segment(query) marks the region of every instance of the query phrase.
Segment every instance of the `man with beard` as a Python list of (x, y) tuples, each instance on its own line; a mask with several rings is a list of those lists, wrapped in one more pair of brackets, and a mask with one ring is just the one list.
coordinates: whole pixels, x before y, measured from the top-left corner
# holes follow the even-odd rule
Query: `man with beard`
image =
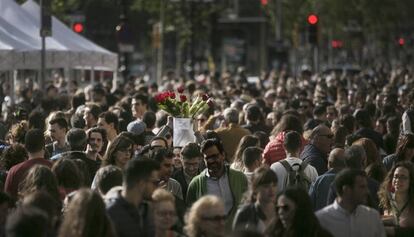
[(207, 168), (197, 176), (193, 178), (189, 185), (186, 200), (188, 206), (191, 206), (196, 200), (205, 195), (214, 195), (219, 197), (224, 201), (225, 207), (225, 211), (227, 216), (226, 223), (226, 227), (230, 229), (236, 211), (242, 198), (243, 193), (247, 190), (247, 178), (242, 172), (231, 169), (224, 163), (225, 159), (223, 146), (219, 140), (215, 139), (207, 139), (202, 143), (201, 148), (206, 166)]
[(102, 156), (99, 154), (102, 150), (103, 146), (106, 142), (106, 133), (104, 129), (102, 128), (95, 127), (93, 128), (92, 128), (87, 131), (88, 143), (86, 150), (86, 154), (89, 159), (99, 162), (102, 160)]

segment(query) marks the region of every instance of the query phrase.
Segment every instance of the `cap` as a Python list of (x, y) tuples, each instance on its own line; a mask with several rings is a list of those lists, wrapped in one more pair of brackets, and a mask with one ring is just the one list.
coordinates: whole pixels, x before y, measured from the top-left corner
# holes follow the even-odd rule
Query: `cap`
[(127, 131), (132, 133), (136, 135), (138, 135), (144, 132), (146, 128), (145, 122), (136, 120), (131, 122), (127, 125)]

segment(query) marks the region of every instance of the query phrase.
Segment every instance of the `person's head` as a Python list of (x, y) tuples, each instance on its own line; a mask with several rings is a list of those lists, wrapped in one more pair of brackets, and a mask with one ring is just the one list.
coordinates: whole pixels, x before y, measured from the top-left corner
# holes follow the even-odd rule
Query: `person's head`
[(166, 181), (172, 176), (173, 168), (173, 154), (170, 150), (165, 148), (160, 148), (162, 149), (158, 149), (151, 151), (150, 156), (150, 158), (154, 160), (159, 163), (160, 166), (159, 175), (160, 178)]
[(117, 166), (123, 170), (128, 161), (132, 158), (133, 152), (133, 146), (134, 142), (126, 136), (122, 136), (118, 135), (110, 145), (108, 148), (106, 153), (104, 157), (103, 166), (109, 165), (113, 165)]
[(9, 134), (10, 143), (19, 143), (24, 144), (25, 140), (25, 136), (27, 132), (29, 129), (28, 122), (24, 120), (22, 121), (21, 121), (12, 125), (10, 129)]
[(120, 186), (122, 185), (123, 177), (122, 171), (119, 167), (112, 165), (107, 165), (109, 166), (102, 167), (98, 170), (95, 176), (96, 187), (99, 192), (102, 196), (106, 194), (110, 189), (116, 186)]
[(62, 118), (58, 117), (49, 121), (49, 132), (50, 136), (53, 141), (57, 141), (64, 140), (66, 133), (68, 130), (68, 124), (65, 118)]
[(262, 117), (262, 113), (260, 107), (256, 105), (252, 105), (247, 108), (246, 115), (247, 120), (252, 123), (258, 123)]
[(399, 117), (393, 116), (389, 118), (388, 118), (386, 122), (386, 129), (389, 134), (398, 134), (400, 129), (401, 119)]
[(146, 111), (143, 115), (142, 120), (146, 125), (146, 128), (149, 129), (153, 129), (155, 127), (156, 119), (156, 114), (154, 112), (150, 111)]
[(39, 165), (34, 165), (28, 172), (25, 178), (19, 187), (19, 197), (23, 198), (32, 193), (36, 191), (47, 191), (51, 196), (57, 200), (61, 200), (59, 198), (58, 186), (57, 181), (55, 176), (49, 168), (45, 166)]
[(278, 180), (276, 175), (270, 168), (266, 167), (260, 167), (255, 170), (252, 177), (251, 184), (249, 192), (249, 203), (253, 203), (257, 201), (263, 205), (269, 203), (276, 203), (277, 185)]
[(253, 135), (259, 139), (259, 142), (258, 146), (263, 149), (264, 149), (269, 142), (270, 140), (269, 141), (269, 136), (266, 132), (260, 131), (256, 131)]
[(203, 152), (204, 161), (208, 170), (209, 174), (213, 177), (219, 177), (223, 174), (224, 170), (225, 152), (222, 144), (219, 140), (215, 139), (207, 139), (202, 143), (201, 148), (202, 154)]
[(252, 171), (261, 166), (262, 162), (262, 155), (263, 151), (261, 148), (253, 146), (249, 147), (247, 147), (243, 152), (242, 157), (242, 161), (244, 166), (248, 171)]
[(301, 134), (303, 133), (303, 127), (302, 123), (298, 117), (294, 115), (290, 114), (286, 114), (284, 115), (283, 115), (280, 121), (275, 127), (272, 132), (273, 135), (277, 135), (278, 133), (286, 131), (296, 131)]
[(333, 140), (334, 136), (331, 130), (325, 125), (319, 125), (313, 129), (311, 134), (310, 137), (310, 143), (314, 145), (322, 152), (326, 154), (327, 154), (331, 151), (331, 147), (333, 144)]
[(238, 124), (239, 122), (239, 111), (235, 110), (237, 109), (230, 108), (226, 108), (223, 113), (224, 119), (227, 125), (232, 124)]
[(98, 119), (97, 122), (97, 126), (104, 129), (108, 133), (114, 133), (116, 134), (118, 130), (118, 117), (115, 113), (108, 111), (107, 111), (100, 114)]
[(20, 207), (15, 210), (8, 218), (6, 222), (5, 232), (7, 237), (21, 237), (25, 236), (38, 237), (42, 237), (47, 236), (48, 229), (49, 225), (49, 221), (46, 213), (37, 208), (33, 207), (26, 206), (24, 207)]
[(367, 138), (361, 138), (351, 144), (354, 145), (358, 145), (364, 148), (366, 155), (366, 162), (365, 166), (369, 166), (371, 164), (380, 162), (380, 155), (378, 150), (375, 144), (371, 139)]
[(124, 190), (129, 191), (134, 191), (143, 195), (143, 198), (147, 199), (151, 199), (151, 197), (157, 186), (159, 182), (159, 177), (158, 173), (160, 168), (159, 163), (153, 160), (144, 158), (142, 159), (133, 159), (128, 162), (123, 174), (123, 184)]
[(147, 95), (141, 94), (135, 94), (132, 98), (131, 105), (131, 109), (133, 117), (138, 118), (142, 118), (143, 114), (147, 111), (148, 107), (148, 99)]
[(317, 105), (313, 110), (313, 116), (314, 118), (322, 121), (326, 121), (327, 119), (326, 114), (327, 116), (326, 112), (327, 114), (326, 106), (321, 105)]
[(368, 128), (373, 128), (372, 119), (368, 111), (363, 109), (359, 109), (361, 110), (357, 110), (354, 114), (355, 119), (359, 127)]
[[(58, 235), (62, 237), (79, 236), (110, 236), (113, 232), (110, 221), (106, 214), (105, 205), (99, 194), (89, 189), (79, 189), (74, 195), (69, 203)], [(95, 223), (92, 226), (91, 223)]]
[(285, 134), (284, 139), (283, 146), (286, 152), (292, 155), (296, 155), (300, 152), (302, 145), (302, 140), (301, 136), (298, 132), (294, 131), (290, 131)]
[(396, 153), (397, 161), (401, 161), (405, 160), (409, 161), (413, 159), (414, 157), (414, 134), (405, 134), (401, 136), (397, 144)]
[(38, 208), (46, 213), (50, 224), (48, 225), (51, 227), (55, 226), (55, 225), (59, 218), (61, 209), (61, 203), (50, 195), (48, 192), (44, 191), (36, 191), (26, 196), (22, 201), (22, 206), (27, 207), (34, 207)]
[(152, 138), (150, 142), (150, 146), (151, 150), (164, 148), (168, 148), (169, 146), (168, 147), (168, 142), (164, 137), (158, 136), (156, 136)]
[(156, 229), (166, 231), (171, 229), (175, 223), (177, 218), (175, 206), (175, 199), (174, 195), (170, 192), (163, 189), (156, 189), (152, 195), (152, 202), (154, 209), (154, 223)]
[(366, 166), (366, 155), (365, 151), (362, 146), (357, 145), (353, 145), (345, 149), (345, 161), (346, 167), (353, 169), (363, 170)]
[(28, 153), (36, 153), (40, 152), (44, 150), (45, 142), (45, 140), (43, 132), (39, 129), (32, 129), (28, 131), (25, 136), (25, 147)]
[(361, 204), (366, 204), (369, 193), (368, 186), (367, 178), (365, 173), (363, 170), (353, 169), (346, 168), (337, 174), (334, 182), (336, 190), (337, 196), (353, 206), (357, 206)]
[(85, 151), (87, 146), (87, 136), (84, 130), (77, 128), (73, 128), (69, 130), (66, 135), (66, 143), (70, 148), (71, 151)]
[(188, 144), (184, 146), (181, 150), (180, 155), (182, 162), (183, 168), (185, 173), (193, 177), (198, 174), (199, 170), (200, 162), (202, 161), (203, 157), (202, 153), (201, 153), (199, 145), (196, 143), (188, 143)]
[(345, 153), (344, 149), (340, 148), (334, 148), (330, 153), (328, 157), (328, 167), (329, 169), (333, 169), (338, 171), (344, 168), (345, 168)]
[(106, 130), (105, 130), (102, 128), (97, 127), (93, 127), (93, 128), (87, 130), (86, 135), (87, 133), (87, 149), (85, 149), (89, 152), (100, 153), (104, 145), (107, 141)]
[(327, 106), (326, 109), (326, 117), (329, 122), (331, 122), (337, 118), (338, 116), (338, 112), (335, 107), (336, 106), (330, 105), (332, 106)]
[(402, 162), (397, 162), (389, 172), (381, 185), (380, 190), (378, 193), (380, 200), (380, 206), (387, 209), (391, 208), (390, 194), (394, 194), (398, 193), (403, 195), (407, 195), (409, 201), (411, 202), (409, 204), (411, 208), (414, 204), (412, 201), (414, 198), (414, 188), (412, 184), (414, 183), (414, 167), (412, 163), (405, 161), (400, 161)]
[(205, 237), (218, 236), (224, 236), (226, 215), (223, 201), (219, 197), (211, 195), (206, 195), (197, 200), (192, 206), (186, 216), (186, 222), (185, 230), (186, 234), (190, 237), (207, 236)]
[(356, 122), (355, 118), (351, 115), (349, 114), (347, 114), (340, 118), (340, 124), (346, 128), (348, 133), (348, 134), (352, 134), (355, 130), (356, 126)]
[(98, 104), (94, 103), (86, 103), (86, 106), (84, 111), (83, 118), (84, 119), (86, 123), (86, 127), (89, 128), (94, 127), (97, 123), (99, 115), (102, 111)]
[(233, 162), (242, 162), (242, 155), (244, 151), (247, 147), (258, 146), (259, 146), (259, 140), (256, 136), (252, 135), (245, 135), (240, 141), (236, 150)]
[(6, 170), (8, 170), (13, 166), (24, 161), (28, 159), (28, 155), (26, 150), (23, 145), (17, 143), (9, 146), (5, 148), (5, 149), (1, 155), (0, 160), (1, 167)]
[(53, 164), (52, 171), (54, 174), (57, 180), (58, 185), (67, 189), (73, 189), (75, 190), (81, 187), (82, 181), (80, 178), (80, 172), (75, 162), (72, 160), (68, 158), (61, 158)]
[(310, 198), (306, 191), (302, 189), (298, 188), (288, 188), (282, 192), (278, 194), (277, 201), (276, 210), (279, 217), (279, 221), (282, 228), (287, 230), (294, 231), (305, 231), (314, 228), (318, 222), (314, 214)]

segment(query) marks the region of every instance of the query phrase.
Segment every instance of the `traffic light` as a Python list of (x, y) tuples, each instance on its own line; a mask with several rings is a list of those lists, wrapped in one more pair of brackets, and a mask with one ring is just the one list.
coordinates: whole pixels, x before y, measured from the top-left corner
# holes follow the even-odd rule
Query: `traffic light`
[(72, 30), (77, 33), (79, 33), (79, 34), (84, 32), (84, 24), (80, 22), (76, 22), (72, 24)]
[(318, 25), (319, 19), (317, 15), (315, 14), (309, 14), (307, 18), (308, 28), (308, 42), (313, 45), (317, 45), (318, 43)]
[(332, 48), (337, 49), (342, 48), (343, 46), (343, 41), (341, 40), (332, 40), (331, 43)]

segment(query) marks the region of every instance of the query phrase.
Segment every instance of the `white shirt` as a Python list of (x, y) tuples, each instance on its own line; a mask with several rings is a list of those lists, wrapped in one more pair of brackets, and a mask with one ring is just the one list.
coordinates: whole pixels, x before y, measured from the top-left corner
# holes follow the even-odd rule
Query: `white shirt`
[(226, 172), (219, 178), (211, 177), (208, 171), (206, 172), (207, 180), (207, 193), (221, 198), (224, 202), (225, 208), (225, 212), (228, 214), (231, 210), (233, 206), (233, 195), (231, 190), (227, 172), (227, 169)]
[(335, 237), (386, 237), (386, 233), (379, 214), (376, 210), (366, 206), (362, 205), (358, 206), (353, 213), (350, 213), (339, 205), (335, 199), (334, 203), (316, 212), (316, 215), (322, 227), (327, 230)]
[[(283, 191), (285, 188), (285, 180), (287, 177), (287, 171), (283, 165), (279, 162), (276, 162), (271, 165), (270, 169), (276, 173), (278, 179), (277, 188), (278, 192)], [(305, 175), (309, 178), (312, 183), (315, 181), (318, 176), (318, 174), (316, 170), (312, 165), (308, 164), (304, 171)], [(285, 159), (291, 166), (294, 164), (301, 164), (302, 160), (298, 158), (292, 157), (288, 157)]]

